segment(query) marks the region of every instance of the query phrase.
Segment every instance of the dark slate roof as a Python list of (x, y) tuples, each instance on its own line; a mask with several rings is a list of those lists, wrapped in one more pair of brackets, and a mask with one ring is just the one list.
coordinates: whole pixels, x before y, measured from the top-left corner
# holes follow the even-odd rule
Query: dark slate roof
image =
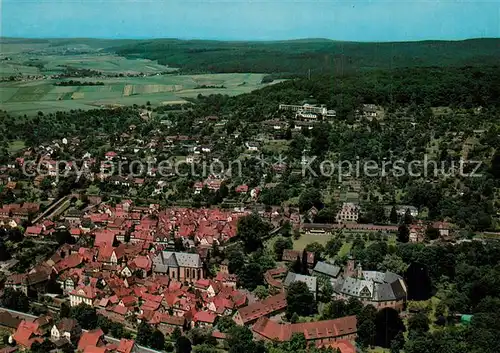
[(202, 262), (199, 254), (193, 253), (186, 253), (176, 252), (164, 251), (154, 257), (153, 261), (156, 272), (167, 273), (169, 268), (187, 267), (194, 268), (198, 268), (202, 267)]
[(332, 277), (336, 278), (339, 274), (341, 270), (342, 269), (338, 266), (324, 262), (318, 262), (312, 271)]
[(312, 293), (316, 293), (317, 289), (317, 281), (316, 277), (303, 275), (290, 272), (289, 272), (286, 277), (283, 283), (285, 287), (288, 287), (291, 283), (299, 281), (302, 282), (306, 283), (306, 284), (311, 292)]

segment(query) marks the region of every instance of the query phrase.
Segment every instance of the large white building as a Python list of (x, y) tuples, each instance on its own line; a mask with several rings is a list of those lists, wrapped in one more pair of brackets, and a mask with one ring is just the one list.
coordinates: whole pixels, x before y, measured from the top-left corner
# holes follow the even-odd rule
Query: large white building
[(335, 117), (337, 113), (333, 110), (328, 110), (324, 104), (319, 106), (307, 104), (301, 105), (294, 105), (280, 104), (279, 107), (280, 110), (283, 110), (296, 112), (296, 116), (301, 116), (306, 117), (312, 114), (320, 115), (324, 117)]

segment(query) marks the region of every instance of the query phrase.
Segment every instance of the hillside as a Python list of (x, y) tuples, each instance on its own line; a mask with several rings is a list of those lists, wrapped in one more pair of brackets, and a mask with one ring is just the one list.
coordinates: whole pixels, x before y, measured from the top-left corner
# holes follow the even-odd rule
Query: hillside
[(184, 72), (244, 72), (277, 73), (292, 75), (307, 75), (310, 69), (311, 75), (330, 73), (340, 74), (357, 70), (399, 68), (397, 67), (456, 66), (484, 66), (496, 64), (500, 55), (500, 39), (474, 39), (462, 41), (436, 41), (377, 43), (343, 42), (321, 39), (262, 42), (226, 42), (193, 40), (187, 41), (172, 39), (160, 39), (156, 40), (139, 41), (122, 45), (112, 46), (107, 49), (123, 56), (144, 58), (155, 60), (160, 64), (178, 67)]

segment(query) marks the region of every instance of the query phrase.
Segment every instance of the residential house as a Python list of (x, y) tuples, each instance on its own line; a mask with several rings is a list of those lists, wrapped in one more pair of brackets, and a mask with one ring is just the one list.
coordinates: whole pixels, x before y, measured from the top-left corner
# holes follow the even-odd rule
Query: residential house
[(97, 297), (97, 289), (91, 286), (81, 286), (71, 292), (70, 293), (70, 304), (73, 308), (73, 306), (77, 306), (82, 303), (84, 303), (90, 306), (93, 306), (94, 301)]
[(58, 324), (52, 326), (51, 333), (51, 339), (54, 341), (58, 341), (61, 339), (65, 339), (69, 342), (76, 342), (79, 338), (82, 331), (78, 323), (75, 319), (69, 318), (62, 318)]
[(216, 320), (218, 316), (214, 313), (207, 311), (199, 311), (194, 315), (193, 322), (196, 327), (213, 327), (215, 324)]
[(122, 338), (120, 341), (118, 346), (116, 350), (119, 353), (133, 353), (137, 352), (137, 346), (134, 340), (131, 340)]
[(16, 343), (16, 344), (26, 349), (30, 349), (34, 342), (43, 343), (42, 333), (39, 329), (38, 324), (34, 322), (30, 322), (23, 320), (19, 325), (17, 329), (13, 335), (12, 334), (12, 338)]
[(103, 340), (104, 336), (104, 332), (99, 328), (94, 330), (90, 331), (83, 332), (78, 342), (77, 349), (79, 351), (85, 351), (87, 347), (99, 347), (104, 345), (104, 341)]
[(347, 203), (343, 203), (342, 207), (338, 212), (336, 216), (336, 220), (338, 223), (349, 222), (357, 222), (359, 218), (360, 209), (359, 206), (354, 203), (350, 203), (346, 202)]
[(11, 332), (12, 333), (16, 331), (18, 327), (22, 320), (19, 319), (13, 316), (8, 312), (4, 311), (0, 311), (0, 328), (4, 329)]

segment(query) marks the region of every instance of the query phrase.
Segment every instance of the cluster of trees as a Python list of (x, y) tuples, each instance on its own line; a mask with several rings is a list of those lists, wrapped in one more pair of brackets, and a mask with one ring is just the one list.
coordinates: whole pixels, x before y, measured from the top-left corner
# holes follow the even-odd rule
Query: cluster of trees
[(55, 86), (103, 86), (104, 84), (104, 82), (98, 81), (95, 82), (91, 81), (76, 81), (70, 80), (68, 81), (62, 81), (54, 83)]
[(65, 304), (62, 305), (60, 313), (60, 317), (69, 317), (73, 318), (78, 322), (82, 329), (90, 330), (98, 328), (101, 328), (106, 335), (110, 335), (118, 339), (125, 338), (132, 338), (130, 332), (126, 330), (123, 324), (109, 320), (108, 318), (97, 313), (95, 308), (93, 308), (83, 303), (79, 305), (71, 308)]
[(124, 56), (144, 57), (172, 67), (178, 67), (183, 73), (200, 73), (213, 72), (217, 73), (248, 72), (279, 74), (289, 77), (300, 76), (304, 77), (327, 73), (338, 75), (362, 69), (431, 66), (491, 65), (497, 64), (498, 48), (498, 39), (481, 39), (469, 41), (453, 42), (376, 43), (354, 43), (325, 40), (307, 40), (265, 43), (247, 42), (229, 42), (185, 41), (169, 39), (151, 41), (140, 41), (107, 49)]

